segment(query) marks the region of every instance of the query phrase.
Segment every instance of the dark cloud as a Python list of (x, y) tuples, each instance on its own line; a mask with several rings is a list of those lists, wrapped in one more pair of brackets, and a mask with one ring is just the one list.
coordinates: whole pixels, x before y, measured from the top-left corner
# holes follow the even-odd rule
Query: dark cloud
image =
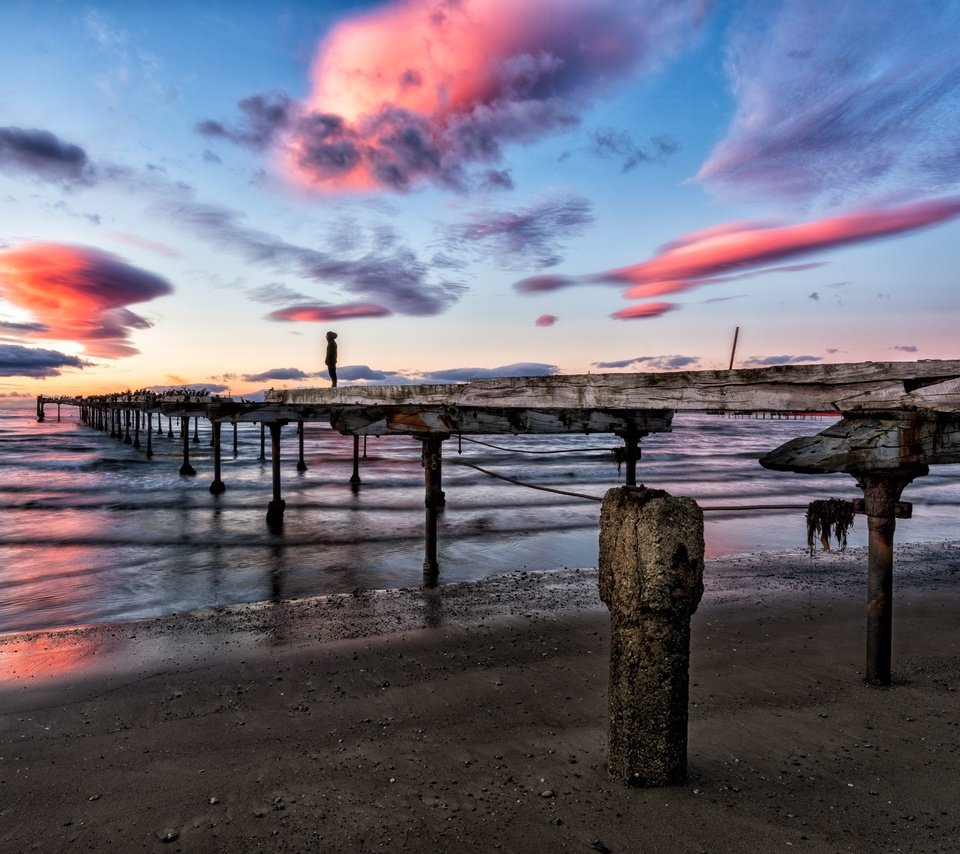
[(430, 268), (405, 246), (397, 246), (384, 253), (369, 252), (358, 258), (345, 258), (310, 248), (289, 243), (276, 236), (242, 225), (236, 213), (222, 207), (183, 200), (161, 204), (157, 209), (215, 245), (237, 253), (252, 263), (267, 265), (284, 272), (292, 272), (330, 287), (335, 286), (372, 300), (381, 310), (381, 315), (391, 311), (407, 315), (424, 316), (439, 314), (456, 302), (465, 288), (460, 282), (430, 281)]
[(914, 353), (918, 352), (918, 347), (913, 345), (896, 345), (892, 347), (893, 350), (903, 352), (910, 353)]
[(84, 364), (78, 357), (67, 355), (57, 351), (44, 349), (35, 349), (13, 344), (0, 344), (0, 376), (18, 376), (36, 378), (59, 377), (63, 368), (83, 368)]
[(229, 391), (229, 386), (216, 383), (189, 383), (185, 382), (166, 385), (157, 385), (149, 387), (149, 390), (155, 393), (160, 394), (168, 391), (187, 390), (194, 392), (199, 392), (203, 391), (212, 394), (221, 394)]
[(405, 374), (374, 369), (366, 365), (350, 365), (346, 366), (338, 366), (337, 372), (340, 379), (350, 382), (364, 381), (385, 384), (410, 384), (416, 380)]
[(79, 146), (64, 142), (47, 130), (21, 128), (8, 126), (0, 128), (0, 168), (9, 173), (26, 173), (45, 180), (71, 184), (91, 184), (94, 179), (94, 170), (85, 151)]
[(284, 93), (276, 91), (246, 97), (237, 103), (242, 115), (240, 121), (233, 125), (227, 125), (215, 120), (203, 120), (196, 125), (196, 131), (209, 138), (221, 138), (252, 149), (261, 151), (269, 147), (280, 133), (289, 127), (293, 116), (294, 102)]
[(592, 156), (601, 159), (615, 159), (620, 161), (621, 173), (627, 173), (642, 163), (659, 162), (677, 152), (680, 145), (672, 137), (664, 135), (651, 137), (645, 147), (637, 142), (633, 135), (623, 130), (606, 127), (593, 131), (590, 135), (590, 143), (584, 150)]
[(456, 383), (482, 379), (502, 377), (551, 376), (559, 372), (558, 366), (541, 363), (515, 363), (495, 368), (456, 368), (427, 372), (422, 375), (422, 381), (436, 383)]
[(492, 258), (506, 268), (529, 268), (542, 269), (562, 262), (562, 242), (577, 236), (594, 221), (591, 202), (582, 196), (563, 195), (545, 200), (516, 211), (484, 211), (471, 214), (465, 223), (443, 227), (445, 245), (451, 252), (468, 245), (482, 256)]
[(758, 357), (752, 357), (740, 363), (742, 367), (765, 367), (796, 364), (811, 363), (822, 361), (822, 357), (809, 355), (799, 355), (795, 356), (785, 355), (776, 355), (778, 356)]
[(713, 190), (731, 194), (834, 202), (903, 192), (913, 197), (951, 191), (960, 181), (960, 38), (960, 7), (955, 3), (911, 3), (908, 22), (901, 17), (905, 7), (899, 0), (854, 0), (840, 4), (811, 2), (747, 4), (749, 19), (736, 26), (739, 34), (727, 61), (738, 108), (731, 128), (699, 171), (698, 178)]
[(808, 299), (814, 300), (815, 301), (819, 301), (820, 297), (818, 292), (814, 291), (815, 292), (811, 292), (808, 296)]
[(12, 332), (31, 333), (44, 333), (50, 331), (46, 325), (40, 323), (26, 322), (0, 321), (0, 329), (8, 330)]
[(488, 191), (505, 190), (512, 190), (514, 187), (514, 182), (511, 174), (509, 170), (504, 170), (488, 169), (483, 172), (480, 184), (479, 189)]
[(303, 380), (322, 375), (319, 373), (307, 373), (297, 368), (276, 368), (257, 374), (247, 374), (242, 377), (243, 380), (249, 382), (264, 382), (274, 380), (286, 381), (295, 380)]
[(660, 371), (675, 370), (694, 367), (700, 364), (700, 358), (680, 355), (673, 355), (669, 356), (642, 356), (629, 359), (593, 363), (595, 367), (602, 369), (619, 369), (636, 365)]

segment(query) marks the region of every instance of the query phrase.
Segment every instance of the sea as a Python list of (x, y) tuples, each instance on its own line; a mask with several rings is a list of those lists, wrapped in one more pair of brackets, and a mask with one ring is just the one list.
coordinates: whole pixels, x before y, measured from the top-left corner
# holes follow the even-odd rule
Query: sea
[[(46, 421), (38, 423), (34, 400), (8, 399), (0, 402), (0, 633), (111, 623), (232, 605), (364, 590), (420, 587), (423, 583), (424, 491), (419, 442), (405, 436), (371, 437), (361, 444), (360, 485), (351, 485), (353, 439), (309, 423), (304, 434), (305, 471), (297, 471), (298, 443), (294, 424), (284, 428), (281, 460), (285, 523), (282, 534), (271, 533), (264, 519), (272, 488), (270, 460), (260, 460), (260, 426), (241, 423), (235, 441), (229, 424), (223, 428), (222, 478), (227, 491), (212, 495), (213, 455), (209, 425), (202, 420), (189, 454), (197, 476), (181, 476), (182, 444), (177, 423), (162, 419), (162, 436), (153, 422), (153, 459), (146, 459), (144, 433), (139, 450), (82, 423), (75, 407), (46, 405)], [(439, 522), (439, 584), (479, 579), (496, 574), (597, 566), (600, 500), (608, 489), (622, 483), (625, 474), (615, 461), (616, 436), (595, 435), (454, 437), (444, 444), (443, 481), (446, 503)], [(805, 505), (816, 498), (860, 496), (850, 475), (794, 475), (763, 470), (757, 458), (792, 438), (816, 433), (832, 424), (833, 417), (760, 418), (677, 413), (672, 432), (644, 437), (637, 482), (697, 500), (705, 510), (706, 557), (806, 548)], [(906, 488), (902, 499), (913, 502), (913, 518), (897, 521), (897, 542), (955, 538), (960, 498), (960, 466), (941, 466)], [(852, 546), (866, 543), (866, 518), (858, 516), (848, 540)]]

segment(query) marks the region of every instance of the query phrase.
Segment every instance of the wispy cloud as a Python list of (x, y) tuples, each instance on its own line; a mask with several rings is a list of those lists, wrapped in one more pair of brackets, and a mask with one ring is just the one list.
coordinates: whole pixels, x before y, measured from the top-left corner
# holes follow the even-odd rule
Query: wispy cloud
[(754, 356), (742, 361), (738, 360), (740, 367), (767, 367), (796, 364), (813, 363), (822, 361), (822, 357), (810, 355), (774, 355), (776, 356), (758, 357)]
[(535, 325), (539, 327), (547, 327), (555, 325), (558, 320), (557, 316), (550, 314), (543, 314), (538, 317), (535, 322)]
[(696, 175), (710, 188), (723, 193), (837, 202), (902, 192), (915, 196), (952, 190), (960, 180), (957, 140), (960, 127), (960, 8), (954, 3), (917, 3), (906, 7), (897, 0), (854, 0), (840, 4), (817, 0), (789, 0), (779, 3), (747, 4), (728, 55), (728, 70), (738, 107), (732, 126)]
[(13, 344), (0, 344), (0, 376), (17, 376), (35, 378), (45, 378), (59, 376), (64, 368), (83, 368), (84, 364), (80, 358), (52, 350), (26, 347)]
[[(661, 162), (679, 150), (679, 144), (675, 139), (667, 135), (652, 136), (646, 144), (639, 143), (633, 134), (621, 129), (606, 127), (593, 130), (589, 136), (589, 144), (578, 149), (592, 157), (603, 160), (613, 159), (620, 161), (621, 173), (627, 173), (643, 163)], [(570, 157), (571, 152), (564, 152), (559, 159), (564, 160)]]
[(27, 336), (78, 342), (92, 355), (114, 358), (133, 355), (139, 352), (130, 342), (130, 335), (134, 330), (150, 328), (151, 323), (128, 309), (128, 305), (149, 301), (172, 292), (172, 287), (166, 279), (127, 263), (115, 255), (96, 248), (52, 243), (31, 243), (0, 251), (0, 294), (11, 303), (31, 312), (43, 331), (28, 331)]
[[(176, 199), (157, 204), (157, 210), (216, 245), (237, 253), (250, 262), (265, 265), (284, 272), (290, 271), (328, 287), (332, 285), (369, 299), (378, 307), (379, 315), (369, 314), (363, 316), (384, 316), (390, 312), (422, 316), (439, 314), (455, 303), (465, 288), (460, 282), (433, 281), (431, 268), (406, 246), (396, 245), (383, 252), (370, 251), (358, 258), (349, 258), (290, 243), (278, 237), (243, 224), (240, 215), (226, 208), (183, 199)], [(319, 303), (315, 307), (322, 313), (325, 304)]]
[(297, 368), (275, 368), (260, 373), (243, 375), (242, 380), (249, 382), (262, 382), (274, 380), (280, 381), (303, 380), (310, 378), (321, 376), (320, 372), (309, 373)]
[(567, 194), (543, 200), (515, 211), (481, 211), (470, 213), (464, 223), (443, 226), (444, 243), (448, 251), (456, 251), (465, 247), (471, 248), (481, 257), (495, 259), (500, 265), (510, 269), (541, 269), (555, 265), (563, 261), (562, 248), (563, 242), (577, 236), (593, 222), (592, 203), (585, 197)]

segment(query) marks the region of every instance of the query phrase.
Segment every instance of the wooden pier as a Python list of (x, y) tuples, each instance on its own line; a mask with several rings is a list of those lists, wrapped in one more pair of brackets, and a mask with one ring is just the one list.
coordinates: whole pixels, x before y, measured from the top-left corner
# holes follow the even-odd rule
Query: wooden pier
[(248, 422), (261, 424), (261, 460), (269, 432), (273, 488), (266, 515), (271, 531), (282, 533), (285, 504), (282, 495), (280, 452), (283, 426), (297, 424), (300, 449), (298, 469), (303, 470), (303, 424), (320, 422), (354, 438), (353, 483), (359, 483), (359, 439), (366, 436), (403, 435), (420, 442), (424, 474), (425, 505), (424, 570), (426, 584), (435, 582), (439, 569), (437, 558), (437, 520), (442, 501), (442, 446), (451, 437), (471, 435), (593, 433), (613, 434), (622, 438), (627, 485), (636, 485), (641, 438), (652, 433), (670, 431), (676, 410), (736, 414), (840, 412), (842, 419), (814, 437), (793, 440), (765, 455), (759, 462), (770, 469), (809, 473), (844, 472), (853, 476), (865, 494), (862, 505), (869, 527), (867, 682), (889, 685), (894, 519), (906, 506), (898, 500), (909, 482), (928, 473), (929, 466), (960, 462), (960, 360), (774, 367), (747, 370), (585, 375), (492, 379), (456, 385), (363, 386), (270, 391), (263, 402), (238, 401), (230, 398), (126, 393), (86, 397), (38, 397), (37, 418), (43, 421), (47, 405), (79, 407), (84, 422), (152, 455), (153, 418), (161, 435), (164, 416), (171, 436), (173, 419), (179, 422), (183, 445), (182, 476), (196, 475), (190, 462), (191, 418), (194, 444), (200, 417), (211, 422), (214, 456), (213, 494), (226, 490), (220, 467), (222, 424), (233, 425), (236, 453), (236, 424)]

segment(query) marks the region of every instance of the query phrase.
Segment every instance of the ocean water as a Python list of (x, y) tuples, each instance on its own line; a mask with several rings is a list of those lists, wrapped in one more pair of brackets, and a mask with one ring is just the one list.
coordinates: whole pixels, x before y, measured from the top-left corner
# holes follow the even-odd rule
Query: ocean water
[[(175, 423), (175, 437), (153, 435), (153, 458), (81, 423), (74, 407), (47, 406), (47, 422), (37, 423), (32, 401), (5, 402), (0, 410), (0, 633), (129, 620), (233, 604), (365, 589), (412, 587), (422, 585), (424, 501), (419, 442), (406, 437), (369, 438), (361, 465), (361, 486), (351, 489), (352, 440), (316, 425), (305, 426), (306, 472), (298, 472), (295, 427), (285, 427), (282, 460), (285, 525), (283, 535), (270, 534), (264, 521), (271, 494), (270, 461), (259, 461), (260, 433), (258, 425), (239, 425), (236, 458), (230, 426), (223, 428), (223, 495), (209, 493), (213, 465), (208, 424), (200, 422), (200, 441), (189, 445), (197, 477), (180, 477), (182, 443)], [(600, 503), (588, 499), (535, 490), (491, 477), (461, 462), (535, 485), (598, 498), (624, 479), (610, 452), (619, 442), (614, 436), (500, 436), (444, 443), (443, 485), (447, 501), (439, 523), (440, 584), (507, 572), (596, 565)], [(673, 432), (645, 437), (637, 481), (696, 499), (705, 508), (707, 556), (806, 547), (804, 505), (815, 498), (859, 496), (853, 479), (846, 475), (808, 476), (770, 472), (760, 467), (756, 458), (791, 438), (824, 430), (831, 419), (776, 420), (677, 414)], [(943, 466), (906, 488), (903, 498), (914, 502), (914, 519), (898, 521), (897, 541), (938, 540), (955, 536), (960, 496), (960, 466)], [(866, 542), (866, 522), (859, 516), (849, 537), (852, 545)], [(711, 510), (719, 507), (787, 504), (798, 509)]]

